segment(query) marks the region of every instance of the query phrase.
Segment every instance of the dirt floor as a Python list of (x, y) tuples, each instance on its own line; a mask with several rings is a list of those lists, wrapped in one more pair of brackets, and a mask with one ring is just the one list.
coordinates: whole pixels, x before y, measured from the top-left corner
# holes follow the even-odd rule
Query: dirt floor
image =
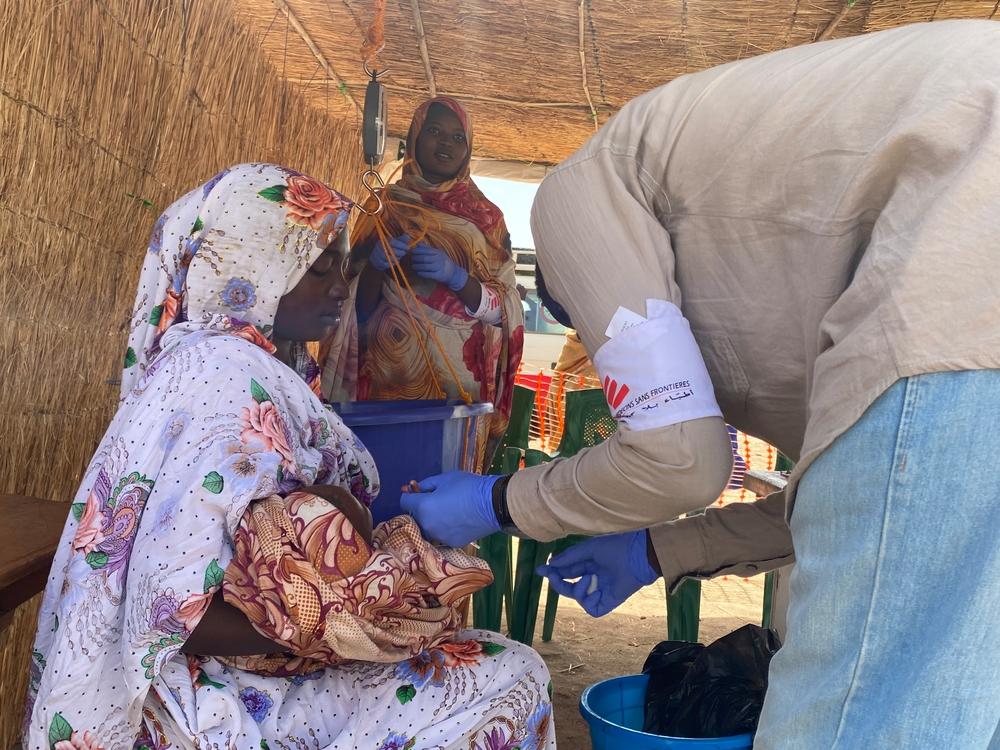
[[(543, 588), (534, 646), (544, 658), (552, 674), (557, 738), (560, 750), (587, 750), (590, 746), (588, 729), (578, 710), (579, 697), (585, 687), (608, 677), (639, 672), (648, 653), (655, 644), (666, 639), (666, 603), (664, 587), (662, 581), (636, 594), (615, 612), (598, 619), (591, 618), (572, 600), (560, 598), (553, 640), (548, 643), (541, 642), (542, 612), (547, 591)], [(749, 622), (761, 623), (764, 577), (759, 576), (749, 579), (728, 577), (703, 583), (701, 608), (700, 641), (707, 643)]]

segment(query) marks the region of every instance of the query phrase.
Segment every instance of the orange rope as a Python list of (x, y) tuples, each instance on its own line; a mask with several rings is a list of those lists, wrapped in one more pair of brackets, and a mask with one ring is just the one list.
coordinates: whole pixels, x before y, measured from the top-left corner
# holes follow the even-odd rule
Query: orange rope
[(375, 70), (374, 60), (384, 48), (385, 44), (384, 37), (384, 24), (386, 4), (386, 0), (374, 0), (374, 12), (373, 19), (366, 32), (361, 51), (363, 62), (370, 69)]
[[(446, 394), (439, 382), (424, 338), (421, 334), (421, 328), (435, 345), (456, 387), (460, 398), (467, 404), (471, 404), (474, 400), (461, 383), (461, 378), (446, 351), (431, 322), (409, 282), (389, 244), (388, 232), (380, 214), (373, 217), (375, 231), (384, 249), (391, 273), (391, 277), (404, 308), (426, 364), (438, 396), (444, 398)], [(434, 221), (433, 210), (420, 205), (407, 203), (408, 207), (425, 214), (425, 218)], [(414, 245), (426, 236), (427, 230), (425, 226), (418, 226), (419, 231), (410, 239)], [(393, 202), (388, 191), (382, 191), (382, 198), (386, 207)], [(412, 300), (417, 314), (421, 319), (422, 326), (418, 323), (409, 305)]]
[(384, 253), (389, 263), (389, 269), (412, 329), (417, 339), (420, 350), (428, 369), (437, 396), (443, 399), (446, 395), (438, 380), (429, 354), (427, 350), (425, 340), (420, 331), (420, 327), (411, 311), (407, 295), (403, 293), (400, 279), (402, 278), (402, 283), (406, 283), (405, 277), (394, 254), (391, 250), (387, 233), (381, 220), (375, 219), (375, 229), (379, 239), (385, 249)]

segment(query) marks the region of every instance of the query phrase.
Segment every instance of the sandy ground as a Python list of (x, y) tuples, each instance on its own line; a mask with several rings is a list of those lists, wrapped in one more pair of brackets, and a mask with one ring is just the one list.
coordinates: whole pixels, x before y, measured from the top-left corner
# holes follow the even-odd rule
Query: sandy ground
[[(602, 618), (592, 619), (572, 600), (560, 598), (553, 640), (548, 643), (541, 642), (542, 613), (547, 592), (543, 587), (534, 645), (547, 663), (553, 678), (556, 731), (560, 750), (585, 750), (590, 748), (588, 728), (578, 711), (579, 696), (585, 687), (608, 677), (639, 672), (648, 653), (655, 644), (666, 639), (666, 603), (664, 587), (662, 581), (638, 593), (616, 611)], [(699, 638), (704, 643), (708, 643), (749, 622), (761, 624), (764, 576), (748, 579), (728, 577), (703, 583)]]

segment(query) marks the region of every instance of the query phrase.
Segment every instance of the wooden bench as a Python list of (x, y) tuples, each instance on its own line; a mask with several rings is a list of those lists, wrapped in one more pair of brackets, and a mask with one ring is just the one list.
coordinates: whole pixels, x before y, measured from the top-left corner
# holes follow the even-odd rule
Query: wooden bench
[(743, 481), (743, 487), (759, 497), (763, 497), (770, 494), (783, 490), (786, 486), (789, 474), (788, 472), (774, 471), (751, 470), (746, 472)]
[(68, 504), (19, 495), (0, 495), (0, 631), (6, 629), (16, 608), (44, 589), (52, 562), (69, 510)]

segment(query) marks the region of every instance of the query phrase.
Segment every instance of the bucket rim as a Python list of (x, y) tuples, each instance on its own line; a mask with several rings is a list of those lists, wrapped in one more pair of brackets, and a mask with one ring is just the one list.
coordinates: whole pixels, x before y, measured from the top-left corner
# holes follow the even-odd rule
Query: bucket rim
[(348, 427), (427, 422), (479, 417), (494, 413), (494, 405), (489, 402), (479, 402), (468, 405), (463, 402), (455, 403), (419, 401), (361, 401), (330, 404), (334, 411)]
[(621, 726), (605, 718), (594, 711), (589, 704), (590, 695), (592, 691), (610, 683), (638, 679), (644, 682), (648, 682), (648, 675), (642, 674), (631, 674), (607, 678), (591, 685), (584, 689), (579, 702), (579, 712), (588, 724), (595, 723), (602, 724), (617, 731), (645, 738), (657, 738), (665, 740), (680, 741), (695, 746), (702, 744), (707, 745), (722, 742), (752, 741), (753, 733), (747, 733), (710, 738), (691, 738), (654, 734)]

